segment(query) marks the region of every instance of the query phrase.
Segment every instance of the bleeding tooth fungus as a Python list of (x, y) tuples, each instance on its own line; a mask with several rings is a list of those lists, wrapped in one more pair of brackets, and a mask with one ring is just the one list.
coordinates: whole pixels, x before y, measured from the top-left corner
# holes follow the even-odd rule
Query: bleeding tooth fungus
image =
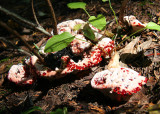
[[(25, 67), (27, 66), (21, 65), (13, 65), (10, 69), (8, 75), (8, 79), (13, 82), (17, 84), (21, 82), (23, 83), (21, 84), (32, 84), (33, 83), (33, 79), (29, 79), (30, 75), (31, 74), (27, 74), (27, 70), (30, 70)], [(25, 80), (27, 81), (24, 81)]]
[[(91, 81), (91, 85), (92, 87), (101, 91), (106, 95), (110, 97), (112, 100), (121, 101), (128, 101), (132, 94), (133, 94), (141, 90), (142, 86), (143, 85), (147, 83), (147, 78), (143, 76), (142, 76), (137, 72), (129, 68), (121, 67), (119, 65), (119, 61), (118, 54), (116, 53), (111, 60), (108, 66), (108, 69), (100, 72), (96, 73)], [(118, 63), (117, 61), (118, 59)]]
[(146, 24), (142, 24), (139, 20), (137, 20), (135, 16), (131, 15), (129, 16), (124, 16), (124, 22), (125, 22), (129, 25), (127, 26), (131, 26), (132, 27), (132, 31), (131, 32), (133, 33), (139, 30), (141, 30), (141, 29), (146, 27)]
[[(49, 62), (48, 68), (38, 63), (38, 59), (36, 56), (32, 56), (28, 59), (26, 59), (24, 65), (19, 66), (21, 65), (15, 66), (17, 65), (12, 66), (10, 70), (9, 71), (8, 79), (13, 82), (18, 83), (23, 80), (28, 78), (29, 77), (34, 77), (35, 75), (41, 77), (60, 77), (64, 75), (78, 70), (79, 71), (89, 69), (89, 68), (99, 64), (102, 60), (102, 56), (106, 58), (111, 55), (111, 53), (114, 47), (114, 41), (107, 37), (103, 38), (101, 37), (103, 36), (97, 32), (100, 31), (91, 25), (90, 26), (94, 31), (96, 37), (97, 43), (97, 45), (93, 46), (92, 46), (91, 42), (89, 42), (81, 32), (77, 30), (75, 32), (74, 27), (76, 24), (80, 24), (85, 25), (83, 24), (87, 23), (79, 19), (74, 19), (76, 20), (71, 20), (63, 22), (57, 25), (58, 33), (69, 32), (76, 37), (70, 44), (68, 50), (63, 50), (57, 52), (51, 53), (45, 53), (44, 50), (44, 46), (46, 45), (42, 45), (39, 52), (45, 56), (46, 63), (47, 62)], [(72, 53), (62, 55), (64, 51), (67, 52), (70, 48), (71, 52)], [(73, 57), (77, 57), (81, 55), (81, 59), (75, 60), (74, 61)], [(31, 84), (32, 79), (30, 79), (24, 83)], [(63, 68), (60, 68), (59, 66), (62, 62)], [(28, 67), (28, 70), (23, 69)], [(74, 55), (72, 57), (68, 56), (70, 55)], [(56, 57), (56, 64), (54, 57)], [(100, 38), (101, 38), (103, 39), (101, 41)]]

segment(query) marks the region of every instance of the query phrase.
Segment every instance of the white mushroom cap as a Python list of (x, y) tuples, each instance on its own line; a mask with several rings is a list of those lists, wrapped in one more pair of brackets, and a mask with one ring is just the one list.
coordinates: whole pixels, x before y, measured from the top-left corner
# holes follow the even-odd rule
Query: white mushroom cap
[(86, 23), (82, 20), (80, 19), (76, 19), (74, 20), (69, 20), (62, 22), (57, 25), (58, 33), (59, 34), (63, 33), (64, 32), (68, 32), (72, 34), (72, 35), (76, 35), (77, 33), (78, 32), (73, 30), (75, 26), (75, 25), (79, 24), (83, 24)]
[(135, 16), (131, 15), (129, 16), (124, 16), (124, 22), (127, 22), (129, 26), (132, 26), (132, 33), (133, 33), (141, 29), (146, 27), (146, 25), (141, 23), (139, 20), (137, 20)]
[[(24, 65), (13, 65), (10, 69), (8, 75), (8, 79), (13, 82), (18, 84), (19, 83), (28, 78), (30, 76), (26, 76), (26, 73)], [(31, 84), (34, 82), (32, 81), (34, 80), (30, 79), (22, 83), (25, 84)]]
[(110, 93), (115, 92), (118, 94), (130, 94), (128, 95), (135, 93), (140, 90), (142, 85), (146, 84), (147, 80), (147, 78), (143, 76), (139, 76), (141, 75), (137, 72), (131, 69), (122, 67), (120, 68), (110, 68), (110, 70), (105, 70), (101, 72), (96, 73), (92, 80), (91, 81), (91, 85), (93, 88), (100, 89), (104, 89), (109, 88), (110, 90), (111, 88)]
[(83, 51), (91, 46), (91, 43), (87, 41), (83, 35), (82, 34), (78, 34), (74, 37), (76, 37), (71, 43), (71, 49), (74, 54), (79, 54), (83, 52)]
[(132, 21), (136, 19), (136, 17), (132, 15), (128, 16), (124, 16), (123, 20), (124, 18), (124, 22), (125, 20), (129, 25), (131, 20)]

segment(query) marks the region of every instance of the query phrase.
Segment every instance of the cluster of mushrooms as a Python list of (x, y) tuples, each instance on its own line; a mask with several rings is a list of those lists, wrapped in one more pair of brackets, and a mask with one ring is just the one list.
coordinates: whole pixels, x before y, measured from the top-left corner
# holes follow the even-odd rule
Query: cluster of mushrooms
[[(65, 54), (59, 57), (60, 60), (63, 65), (63, 67), (48, 68), (38, 62), (38, 58), (34, 55), (30, 57), (26, 58), (23, 64), (13, 65), (10, 69), (8, 75), (8, 79), (13, 82), (17, 84), (33, 84), (37, 77), (55, 77), (60, 76), (60, 77), (73, 72), (79, 72), (83, 70), (86, 70), (90, 68), (99, 64), (102, 60), (103, 59), (111, 57), (111, 55), (113, 55), (109, 62), (108, 67), (106, 70), (99, 72), (95, 74), (91, 81), (91, 85), (92, 87), (101, 91), (114, 100), (123, 101), (128, 100), (132, 94), (137, 92), (141, 90), (142, 86), (143, 85), (147, 83), (147, 78), (143, 76), (142, 76), (137, 72), (129, 68), (121, 67), (119, 64), (119, 54), (116, 52), (114, 52), (114, 41), (107, 37), (105, 37), (98, 32), (101, 31), (91, 25), (89, 25), (94, 32), (97, 41), (95, 45), (93, 45), (90, 41), (86, 39), (82, 32), (77, 30), (74, 30), (75, 25), (79, 24), (83, 25), (87, 23), (82, 20), (78, 19), (74, 19), (76, 20), (70, 20), (57, 24), (58, 34), (60, 34), (64, 32), (68, 32), (75, 36), (74, 40), (70, 43), (69, 48), (74, 57), (81, 57), (81, 59), (76, 60), (72, 59), (69, 55)], [(124, 19), (133, 29), (133, 31), (146, 27), (133, 16), (125, 16)], [(44, 55), (46, 58), (50, 55), (55, 55), (59, 52), (52, 52), (51, 54), (47, 53), (44, 52), (46, 42), (41, 47), (39, 51), (39, 53)]]

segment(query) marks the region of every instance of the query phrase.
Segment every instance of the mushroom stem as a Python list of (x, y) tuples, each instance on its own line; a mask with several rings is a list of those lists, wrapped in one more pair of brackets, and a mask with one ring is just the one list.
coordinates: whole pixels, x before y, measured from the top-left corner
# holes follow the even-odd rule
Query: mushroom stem
[(112, 57), (108, 65), (108, 69), (112, 68), (116, 68), (120, 67), (119, 62), (119, 57), (120, 59), (119, 54), (120, 53), (116, 52), (115, 53)]

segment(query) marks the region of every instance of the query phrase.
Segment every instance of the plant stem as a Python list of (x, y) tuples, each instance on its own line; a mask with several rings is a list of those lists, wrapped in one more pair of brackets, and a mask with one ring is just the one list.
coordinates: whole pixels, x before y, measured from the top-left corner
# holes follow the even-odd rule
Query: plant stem
[(86, 9), (83, 9), (89, 17), (90, 17), (90, 15), (87, 11)]
[(44, 61), (42, 57), (29, 45), (24, 39), (25, 38), (21, 38), (23, 37), (16, 31), (11, 28), (6, 24), (4, 22), (0, 21), (0, 26), (1, 26), (7, 30), (11, 33), (18, 37), (25, 45), (33, 54), (37, 56), (42, 64), (44, 64)]
[(50, 9), (51, 14), (53, 22), (53, 30), (54, 28), (53, 32), (55, 36), (56, 35), (58, 34), (57, 27), (57, 23), (56, 18), (53, 7), (50, 0), (46, 0)]
[(118, 23), (117, 18), (115, 12), (112, 7), (111, 5), (111, 1), (109, 0), (107, 1), (109, 1), (109, 5), (115, 17), (115, 19), (118, 26)]
[(145, 29), (148, 29), (146, 28), (147, 27), (143, 28), (133, 33), (129, 36), (125, 38), (125, 39), (120, 42), (116, 48), (120, 46), (120, 44), (121, 44), (132, 36), (137, 33)]
[(0, 11), (6, 14), (7, 15), (8, 15), (15, 18), (24, 23), (28, 25), (41, 32), (48, 36), (51, 36), (51, 34), (49, 33), (41, 27), (40, 27), (33, 23), (27, 20), (22, 17), (21, 17), (18, 15), (14, 13), (9, 11), (9, 10), (6, 9), (1, 6), (0, 7)]

